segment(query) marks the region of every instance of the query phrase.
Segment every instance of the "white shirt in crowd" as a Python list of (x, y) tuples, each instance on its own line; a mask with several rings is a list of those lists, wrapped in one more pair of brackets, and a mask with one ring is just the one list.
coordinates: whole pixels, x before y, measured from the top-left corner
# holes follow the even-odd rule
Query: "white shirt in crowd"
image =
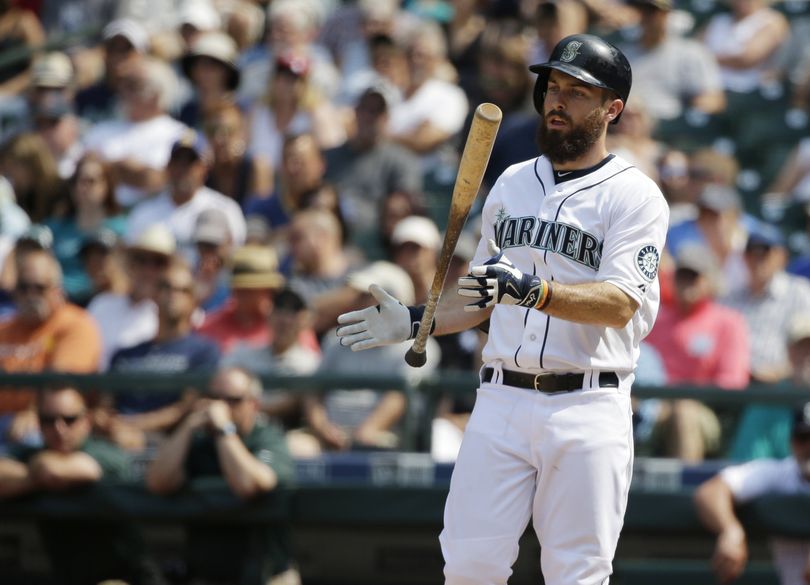
[(238, 203), (222, 194), (203, 185), (188, 202), (178, 206), (168, 192), (164, 192), (154, 198), (143, 201), (134, 208), (129, 217), (126, 235), (126, 241), (131, 243), (137, 240), (144, 230), (155, 224), (163, 224), (172, 232), (182, 253), (190, 258), (194, 257), (193, 233), (198, 216), (203, 212), (210, 209), (218, 209), (225, 214), (235, 245), (242, 245), (245, 240), (246, 229), (244, 217)]
[[(810, 494), (810, 484), (801, 474), (797, 460), (793, 456), (782, 460), (762, 459), (727, 467), (720, 472), (720, 477), (729, 488), (736, 503), (746, 503), (765, 495), (777, 495)], [(810, 540), (800, 540), (774, 536), (771, 540), (771, 547), (774, 563), (780, 576), (780, 585), (805, 585), (803, 574), (810, 554)]]
[[(114, 120), (98, 123), (89, 130), (84, 140), (85, 150), (98, 152), (105, 160), (113, 162), (131, 159), (139, 163), (155, 169), (163, 169), (167, 165), (173, 145), (187, 129), (185, 125), (167, 115), (161, 115), (146, 121), (133, 123), (125, 120)], [(121, 184), (116, 187), (116, 199), (121, 206), (130, 207), (142, 200), (148, 194), (142, 190), (130, 185)]]
[(102, 293), (93, 298), (87, 309), (98, 325), (102, 340), (101, 371), (107, 371), (110, 360), (116, 351), (142, 343), (151, 339), (156, 335), (158, 327), (157, 307), (153, 301), (148, 299), (135, 303), (126, 295), (107, 293)]

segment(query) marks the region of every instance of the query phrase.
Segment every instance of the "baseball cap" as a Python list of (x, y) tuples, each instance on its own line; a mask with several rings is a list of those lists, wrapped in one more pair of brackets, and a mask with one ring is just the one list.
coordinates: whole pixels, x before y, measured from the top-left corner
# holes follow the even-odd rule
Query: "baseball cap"
[(386, 110), (390, 111), (392, 107), (401, 102), (401, 93), (396, 87), (384, 80), (380, 79), (369, 85), (360, 95), (357, 100), (357, 104), (365, 97), (371, 95), (376, 95), (382, 98), (384, 105), (385, 103)]
[(794, 410), (792, 434), (794, 435), (799, 435), (810, 434), (810, 402), (809, 402), (802, 405)]
[(415, 303), (415, 295), (413, 282), (405, 271), (395, 264), (385, 261), (377, 261), (347, 276), (347, 285), (358, 291), (367, 293), (371, 284), (377, 284), (405, 305), (409, 305)]
[(71, 84), (74, 72), (72, 63), (69, 57), (65, 54), (61, 52), (50, 52), (44, 54), (36, 59), (33, 64), (31, 76), (33, 87), (46, 88), (62, 88), (67, 87)]
[(105, 251), (109, 251), (113, 249), (118, 242), (118, 236), (110, 228), (102, 227), (97, 230), (83, 239), (80, 249), (79, 254), (83, 255), (92, 248), (100, 248)]
[(686, 244), (679, 250), (675, 257), (675, 268), (691, 270), (703, 275), (716, 275), (719, 271), (719, 266), (715, 259), (713, 252), (704, 246), (697, 244)]
[(220, 28), (222, 23), (220, 16), (208, 0), (186, 0), (181, 6), (178, 13), (177, 22), (177, 26), (189, 25), (200, 31), (212, 31)]
[(787, 331), (787, 339), (789, 344), (793, 344), (805, 339), (810, 339), (810, 313), (802, 313), (792, 318)]
[(192, 238), (195, 243), (208, 243), (218, 245), (225, 244), (231, 240), (230, 228), (225, 213), (218, 209), (207, 209), (199, 214), (196, 221)]
[(441, 237), (435, 223), (426, 217), (416, 216), (409, 216), (399, 221), (395, 226), (391, 236), (391, 241), (393, 245), (400, 245), (404, 243), (414, 243), (422, 247), (438, 250), (441, 245)]
[(109, 40), (115, 37), (120, 36), (126, 39), (137, 52), (146, 53), (150, 45), (149, 35), (145, 28), (135, 20), (124, 18), (110, 22), (103, 30), (102, 36), (105, 41)]
[(190, 77), (190, 70), (194, 60), (199, 57), (206, 57), (214, 60), (225, 66), (229, 70), (228, 87), (231, 91), (238, 87), (240, 79), (240, 71), (237, 65), (238, 49), (234, 40), (228, 35), (222, 32), (212, 31), (201, 34), (194, 42), (189, 51), (182, 59), (181, 66), (185, 76)]
[(717, 212), (721, 212), (732, 209), (740, 209), (742, 205), (740, 196), (736, 190), (728, 186), (716, 184), (708, 184), (700, 194), (697, 201), (698, 206)]
[(761, 221), (758, 221), (749, 226), (748, 235), (747, 246), (754, 246), (756, 245), (770, 247), (780, 247), (785, 245), (785, 239), (779, 228)]
[(231, 262), (232, 266), (230, 283), (232, 289), (253, 289), (276, 288), (283, 286), (285, 279), (278, 271), (278, 259), (272, 248), (266, 246), (248, 245), (234, 251)]
[(212, 158), (210, 146), (204, 136), (200, 133), (194, 130), (188, 130), (172, 145), (170, 158), (174, 156), (179, 150), (189, 150), (195, 154), (199, 160), (206, 162), (210, 162)]
[(174, 254), (176, 250), (176, 240), (169, 228), (162, 224), (158, 223), (149, 226), (130, 244), (129, 249), (150, 252), (167, 256)]
[(51, 250), (54, 240), (53, 234), (50, 228), (44, 225), (38, 224), (32, 224), (24, 233), (19, 236), (16, 242), (17, 246), (22, 245), (28, 247), (44, 250)]

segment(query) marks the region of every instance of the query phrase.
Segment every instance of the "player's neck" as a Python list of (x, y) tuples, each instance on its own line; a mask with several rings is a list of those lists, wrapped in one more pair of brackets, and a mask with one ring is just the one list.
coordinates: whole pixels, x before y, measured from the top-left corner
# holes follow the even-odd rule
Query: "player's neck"
[(609, 155), (605, 145), (604, 141), (600, 141), (584, 155), (576, 159), (560, 163), (556, 163), (552, 161), (552, 168), (556, 171), (574, 171), (588, 169), (597, 165), (601, 162)]

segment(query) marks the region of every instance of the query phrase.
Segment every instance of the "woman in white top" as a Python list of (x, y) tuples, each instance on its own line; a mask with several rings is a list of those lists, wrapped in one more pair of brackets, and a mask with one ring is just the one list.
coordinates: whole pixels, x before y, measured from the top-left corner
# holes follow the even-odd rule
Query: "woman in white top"
[(755, 90), (771, 76), (772, 58), (788, 38), (789, 24), (785, 16), (766, 5), (767, 0), (729, 0), (731, 12), (718, 14), (711, 18), (704, 33), (703, 42), (716, 57), (721, 69), (721, 76), (726, 90), (743, 93), (747, 93)]

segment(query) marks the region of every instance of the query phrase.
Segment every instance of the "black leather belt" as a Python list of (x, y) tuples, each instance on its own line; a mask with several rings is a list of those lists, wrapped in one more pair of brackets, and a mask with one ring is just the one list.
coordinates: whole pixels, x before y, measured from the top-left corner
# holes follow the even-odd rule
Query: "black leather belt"
[[(582, 389), (585, 384), (585, 375), (572, 373), (566, 374), (532, 374), (503, 369), (501, 379), (497, 381), (505, 385), (536, 390), (545, 393), (563, 393)], [(599, 372), (599, 387), (606, 388), (610, 387), (619, 388), (619, 376), (614, 372)], [(494, 368), (486, 367), (483, 372), (483, 382), (489, 382), (493, 379)]]

